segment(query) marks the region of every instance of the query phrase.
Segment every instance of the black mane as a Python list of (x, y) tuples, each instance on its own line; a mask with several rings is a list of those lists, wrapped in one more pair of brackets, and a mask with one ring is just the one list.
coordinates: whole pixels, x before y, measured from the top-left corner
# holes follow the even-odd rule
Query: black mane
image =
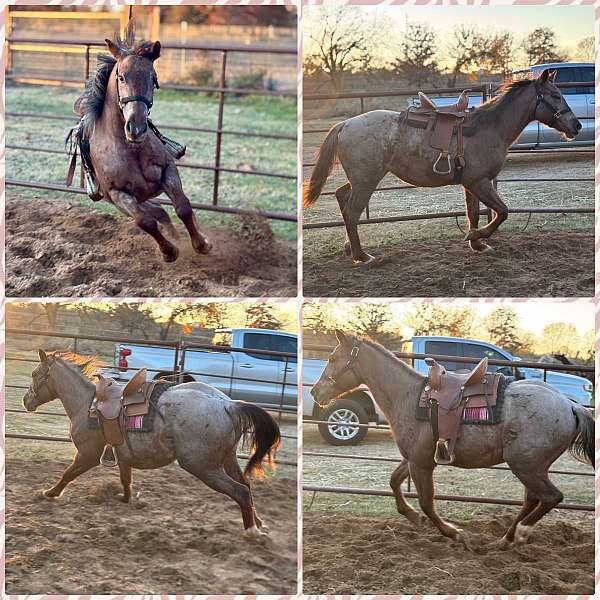
[(518, 94), (523, 90), (536, 83), (536, 79), (526, 79), (508, 82), (499, 88), (498, 95), (482, 104), (469, 113), (469, 117), (463, 129), (464, 136), (470, 137), (474, 135), (479, 127), (494, 121), (497, 117), (496, 109), (506, 102), (510, 102)]

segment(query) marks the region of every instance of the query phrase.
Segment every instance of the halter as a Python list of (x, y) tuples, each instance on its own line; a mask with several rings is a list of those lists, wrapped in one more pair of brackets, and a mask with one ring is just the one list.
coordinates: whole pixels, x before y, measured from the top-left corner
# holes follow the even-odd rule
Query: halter
[[(119, 87), (119, 75), (118, 64), (115, 70), (116, 86), (116, 90), (119, 107), (122, 113), (125, 104), (132, 102), (138, 101), (143, 102), (146, 106), (149, 114), (153, 104), (152, 100), (149, 100), (146, 96), (142, 95), (138, 95), (128, 96), (121, 98)], [(153, 84), (156, 89), (160, 89), (160, 88), (156, 74), (153, 74)]]
[(45, 370), (42, 376), (42, 380), (39, 385), (36, 383), (35, 378), (32, 378), (32, 382), (31, 387), (34, 394), (39, 399), (39, 394), (42, 388), (45, 388), (48, 392), (52, 392), (48, 384), (50, 366), (47, 367), (45, 367)]
[(350, 356), (345, 366), (334, 376), (328, 376), (328, 379), (334, 386), (339, 387), (338, 384), (339, 379), (348, 371), (352, 371), (356, 376), (356, 371), (354, 371), (354, 363), (356, 362), (360, 349), (360, 345), (354, 345), (350, 353)]
[(554, 126), (561, 118), (565, 114), (572, 111), (568, 106), (560, 110), (558, 110), (544, 97), (542, 93), (538, 91), (536, 105), (534, 111), (534, 119), (537, 112), (539, 105), (542, 104), (552, 112), (552, 120), (548, 125)]

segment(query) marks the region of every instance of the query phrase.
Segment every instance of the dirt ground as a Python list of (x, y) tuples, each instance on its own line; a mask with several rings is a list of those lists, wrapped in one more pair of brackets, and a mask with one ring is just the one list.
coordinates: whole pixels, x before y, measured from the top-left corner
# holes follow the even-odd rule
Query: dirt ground
[(492, 254), (481, 254), (470, 251), (465, 242), (454, 240), (428, 240), (398, 239), (392, 248), (370, 247), (367, 240), (364, 250), (376, 256), (377, 261), (367, 266), (356, 267), (343, 251), (343, 234), (340, 230), (338, 252), (327, 249), (320, 251), (319, 260), (304, 260), (304, 295), (337, 297), (364, 296), (391, 297), (476, 297), (493, 295), (499, 297), (592, 297), (594, 293), (594, 234), (592, 230), (588, 232), (569, 232), (561, 231), (510, 233), (497, 232), (490, 243), (497, 250)]
[(13, 594), (295, 594), (297, 588), (296, 531), (296, 483), (293, 479), (276, 477), (254, 483), (254, 496), (258, 511), (270, 528), (269, 538), (251, 542), (242, 537), (241, 514), (236, 504), (210, 489), (175, 465), (159, 470), (134, 472), (134, 501), (126, 506), (115, 496), (120, 490), (118, 471), (98, 467), (69, 486), (61, 498), (49, 501), (39, 492), (59, 477), (66, 463), (42, 459), (23, 460), (10, 457), (7, 461), (6, 520), (6, 592)]
[(296, 295), (296, 247), (294, 243), (276, 240), (266, 222), (255, 218), (243, 218), (237, 230), (201, 228), (214, 245), (210, 255), (196, 255), (183, 226), (176, 224), (180, 237), (177, 243), (180, 253), (178, 260), (169, 264), (163, 262), (158, 249), (151, 237), (139, 230), (131, 220), (82, 206), (74, 202), (60, 203), (29, 199), (12, 199), (6, 203), (7, 276), (6, 295), (12, 297), (99, 297), (174, 297), (271, 296), (288, 297)]
[(497, 542), (508, 526), (513, 512), (496, 512), (488, 517), (480, 516), (464, 521), (453, 521), (466, 531), (472, 550), (450, 542), (428, 523), (420, 531), (401, 517), (368, 517), (362, 514), (351, 520), (348, 514), (314, 512), (304, 513), (304, 548), (303, 591), (307, 594), (594, 594), (594, 516), (572, 511), (554, 511), (535, 526), (529, 542), (520, 548), (498, 549)]

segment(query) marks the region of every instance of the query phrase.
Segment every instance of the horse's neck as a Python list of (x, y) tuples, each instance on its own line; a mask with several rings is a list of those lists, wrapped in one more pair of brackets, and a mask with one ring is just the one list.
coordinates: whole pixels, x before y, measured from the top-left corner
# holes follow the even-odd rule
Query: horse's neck
[(360, 363), (360, 373), (365, 383), (373, 395), (379, 407), (396, 432), (394, 425), (401, 428), (411, 422), (410, 417), (414, 416), (415, 408), (414, 403), (422, 385), (424, 378), (419, 374), (403, 363), (398, 362), (372, 346), (365, 344), (361, 350), (366, 352)]
[(533, 85), (523, 90), (509, 101), (505, 99), (500, 99), (497, 106), (494, 110), (500, 111), (499, 120), (500, 126), (494, 124), (494, 133), (501, 138), (507, 149), (511, 146), (525, 128), (533, 119), (534, 112), (533, 103), (533, 92), (536, 92)]
[(67, 414), (71, 420), (87, 413), (92, 399), (95, 393), (95, 387), (84, 375), (65, 365), (60, 365), (60, 370), (57, 370), (53, 383), (58, 397), (61, 401)]

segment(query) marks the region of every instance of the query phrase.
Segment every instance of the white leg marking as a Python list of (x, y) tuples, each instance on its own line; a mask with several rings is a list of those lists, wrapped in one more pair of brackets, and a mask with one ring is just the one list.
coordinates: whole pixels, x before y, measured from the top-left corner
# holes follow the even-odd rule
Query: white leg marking
[(267, 534), (260, 531), (256, 526), (253, 526), (244, 530), (244, 536), (248, 538), (249, 539), (257, 539)]
[(532, 530), (533, 526), (526, 526), (521, 523), (518, 523), (515, 532), (515, 544), (522, 544), (526, 542)]

